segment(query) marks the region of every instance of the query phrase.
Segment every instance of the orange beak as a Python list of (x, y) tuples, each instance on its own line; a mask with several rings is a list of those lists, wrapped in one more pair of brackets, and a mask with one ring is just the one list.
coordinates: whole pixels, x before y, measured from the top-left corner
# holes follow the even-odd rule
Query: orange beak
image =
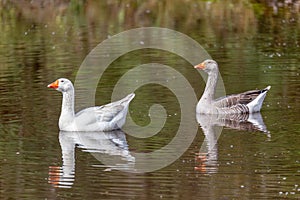
[(57, 79), (56, 81), (52, 83), (47, 86), (49, 88), (57, 89), (59, 85), (59, 81)]
[(194, 67), (194, 68), (201, 69), (205, 69), (206, 66), (205, 66), (204, 62), (203, 62), (195, 66)]

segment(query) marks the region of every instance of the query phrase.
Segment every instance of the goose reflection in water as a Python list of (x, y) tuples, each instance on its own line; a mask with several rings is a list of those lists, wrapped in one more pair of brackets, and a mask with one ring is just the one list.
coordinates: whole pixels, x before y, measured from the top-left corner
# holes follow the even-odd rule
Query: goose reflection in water
[(127, 170), (132, 170), (134, 167), (135, 159), (132, 155), (131, 157), (128, 147), (125, 134), (122, 130), (114, 130), (116, 131), (104, 132), (71, 132), (59, 131), (59, 141), (61, 146), (62, 154), (62, 160), (63, 162), (62, 167), (56, 166), (49, 166), (49, 182), (56, 187), (62, 187), (69, 188), (73, 185), (75, 178), (75, 148), (81, 148), (82, 151), (91, 153), (96, 159), (103, 163), (94, 167), (102, 167), (106, 170), (118, 169), (126, 171)]
[(271, 137), (271, 136), (264, 123), (261, 115), (259, 112), (257, 113), (248, 114), (250, 113), (237, 114), (219, 115), (210, 114), (212, 115), (206, 114), (196, 114), (197, 121), (201, 127), (205, 136), (204, 141), (199, 151), (196, 155), (195, 160), (198, 165), (194, 169), (206, 173), (215, 173), (218, 168), (218, 152), (217, 141), (222, 131), (223, 127), (226, 127), (232, 129), (254, 132), (256, 131), (266, 133), (267, 137)]

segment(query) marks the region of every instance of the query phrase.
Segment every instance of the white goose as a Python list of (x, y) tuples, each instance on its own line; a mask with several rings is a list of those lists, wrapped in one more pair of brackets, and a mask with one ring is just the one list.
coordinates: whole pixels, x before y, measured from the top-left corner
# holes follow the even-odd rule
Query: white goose
[(266, 87), (265, 89), (259, 90), (255, 90), (247, 91), (243, 93), (230, 95), (216, 99), (214, 99), (214, 96), (218, 78), (219, 71), (216, 61), (208, 59), (194, 67), (195, 68), (204, 70), (208, 74), (208, 78), (204, 93), (203, 94), (197, 105), (196, 110), (197, 113), (208, 114), (222, 114), (245, 113), (252, 113), (259, 112), (262, 106), (262, 104), (267, 93), (270, 90), (271, 86)]
[(134, 98), (135, 94), (133, 93), (118, 101), (107, 104), (102, 106), (90, 107), (82, 110), (75, 114), (74, 109), (74, 88), (72, 83), (69, 79), (61, 78), (48, 85), (49, 88), (52, 88), (62, 92), (63, 95), (61, 112), (59, 120), (59, 129), (63, 131), (109, 131), (119, 129), (125, 124), (128, 108), (130, 101)]

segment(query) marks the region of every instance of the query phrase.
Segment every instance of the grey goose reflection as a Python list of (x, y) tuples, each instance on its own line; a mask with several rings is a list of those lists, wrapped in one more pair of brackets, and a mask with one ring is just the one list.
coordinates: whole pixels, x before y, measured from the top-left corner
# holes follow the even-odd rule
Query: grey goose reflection
[(220, 114), (212, 114), (208, 115), (204, 114), (197, 114), (196, 118), (205, 136), (204, 141), (201, 146), (199, 151), (196, 155), (197, 166), (195, 166), (195, 169), (204, 173), (215, 173), (218, 169), (218, 147), (217, 142), (222, 132), (223, 127), (236, 130), (250, 132), (260, 132), (265, 134), (270, 139), (271, 135), (263, 121), (262, 115), (258, 112), (259, 113), (252, 113), (226, 114), (228, 115)]

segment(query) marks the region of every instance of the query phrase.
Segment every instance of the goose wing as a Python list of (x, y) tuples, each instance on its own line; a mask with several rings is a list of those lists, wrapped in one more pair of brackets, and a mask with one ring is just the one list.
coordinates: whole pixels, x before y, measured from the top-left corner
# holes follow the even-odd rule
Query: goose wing
[(121, 112), (126, 108), (127, 108), (130, 102), (134, 97), (134, 94), (131, 94), (126, 97), (118, 101), (114, 102), (101, 106), (92, 107), (82, 110), (76, 114), (76, 121), (80, 123), (85, 125), (89, 125), (98, 122), (110, 122)]
[(77, 124), (78, 123), (86, 125), (84, 126), (89, 125), (98, 122), (108, 122), (112, 121), (114, 117), (120, 113), (124, 108), (124, 106), (120, 105), (112, 105), (108, 104), (103, 106), (93, 107), (87, 108), (77, 113), (75, 117), (76, 117)]
[(214, 101), (214, 105), (219, 108), (227, 108), (239, 105), (246, 105), (254, 100), (258, 96), (263, 93), (269, 90), (269, 87), (266, 88), (262, 90), (252, 90), (244, 92), (245, 93), (235, 94), (219, 98)]

